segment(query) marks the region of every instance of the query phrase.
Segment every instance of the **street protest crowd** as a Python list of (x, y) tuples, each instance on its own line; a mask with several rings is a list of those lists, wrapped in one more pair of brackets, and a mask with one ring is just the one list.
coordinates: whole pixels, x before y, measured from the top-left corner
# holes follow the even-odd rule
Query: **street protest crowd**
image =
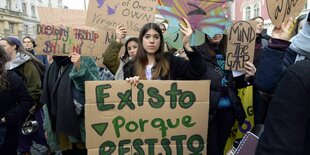
[[(102, 66), (98, 66), (94, 58), (90, 56), (84, 56), (77, 52), (71, 52), (68, 56), (50, 55), (36, 55), (36, 42), (34, 38), (27, 36), (20, 40), (15, 37), (0, 38), (0, 155), (31, 154), (30, 149), (34, 142), (46, 147), (49, 155), (59, 151), (63, 155), (87, 155), (85, 125), (85, 81), (106, 81), (125, 80), (129, 85), (140, 87), (139, 80), (211, 80), (210, 86), (209, 117), (205, 121), (208, 125), (207, 146), (206, 151), (208, 155), (222, 155), (232, 151), (231, 147), (238, 147), (239, 139), (235, 139), (232, 145), (227, 143), (236, 122), (239, 128), (243, 125), (247, 116), (242, 98), (248, 94), (239, 95), (238, 91), (251, 87), (252, 91), (251, 105), (254, 113), (253, 127), (247, 130), (252, 131), (259, 139), (256, 149), (255, 154), (260, 155), (310, 154), (310, 99), (310, 14), (306, 13), (295, 19), (291, 17), (273, 30), (271, 36), (262, 33), (264, 26), (264, 18), (256, 17), (250, 20), (256, 24), (255, 34), (253, 38), (255, 42), (253, 61), (245, 61), (242, 73), (225, 68), (227, 45), (230, 40), (228, 33), (218, 34), (211, 36), (205, 34), (205, 41), (200, 45), (191, 46), (191, 38), (194, 32), (190, 22), (185, 17), (180, 25), (180, 32), (182, 36), (182, 48), (176, 49), (164, 40), (164, 36), (169, 26), (169, 20), (161, 23), (147, 23), (142, 27), (138, 36), (133, 37), (128, 35), (128, 28), (123, 25), (118, 25), (115, 30), (115, 37), (102, 54)], [(187, 117), (182, 117), (182, 125), (187, 126), (193, 125)], [(193, 154), (203, 154), (193, 145), (191, 149)], [(171, 91), (165, 94), (173, 96)], [(102, 154), (114, 154), (107, 151)], [(165, 144), (165, 138), (160, 142)], [(138, 139), (132, 143), (139, 143)], [(120, 56), (120, 52), (125, 54)]]

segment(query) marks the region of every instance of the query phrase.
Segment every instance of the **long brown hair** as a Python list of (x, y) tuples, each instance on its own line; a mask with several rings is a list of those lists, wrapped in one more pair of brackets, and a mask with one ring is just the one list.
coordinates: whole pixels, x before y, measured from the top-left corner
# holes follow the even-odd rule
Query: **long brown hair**
[(6, 64), (9, 60), (10, 62), (10, 58), (7, 54), (3, 48), (3, 47), (0, 46), (0, 92), (4, 90), (7, 90), (9, 85), (8, 81), (6, 79), (7, 75)]
[(165, 56), (164, 51), (164, 40), (162, 32), (160, 28), (157, 24), (153, 23), (148, 23), (143, 26), (140, 32), (139, 39), (139, 43), (138, 50), (137, 54), (135, 58), (135, 75), (140, 76), (140, 79), (146, 79), (145, 70), (148, 63), (147, 53), (143, 47), (143, 38), (145, 34), (146, 33), (151, 29), (152, 29), (159, 33), (160, 37), (160, 45), (159, 49), (155, 54), (155, 64), (152, 69), (152, 79), (158, 79), (159, 77), (163, 77), (168, 75), (169, 73), (169, 64), (168, 60)]

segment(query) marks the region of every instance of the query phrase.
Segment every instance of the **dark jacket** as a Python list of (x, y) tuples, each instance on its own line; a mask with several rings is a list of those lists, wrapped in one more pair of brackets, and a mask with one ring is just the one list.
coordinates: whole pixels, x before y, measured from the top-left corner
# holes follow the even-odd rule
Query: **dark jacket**
[[(206, 67), (206, 65), (201, 56), (200, 52), (197, 52), (197, 51), (196, 47), (193, 47), (194, 52), (191, 52), (185, 51), (189, 59), (189, 61), (187, 61), (182, 58), (174, 56), (171, 52), (165, 52), (164, 58), (168, 59), (170, 67), (169, 71), (170, 71), (169, 75), (164, 77), (159, 78), (162, 80), (176, 80), (181, 79), (192, 80), (196, 80), (200, 78), (206, 71), (205, 65)], [(134, 61), (131, 61), (124, 65), (124, 78), (132, 77), (135, 76), (134, 65)]]
[[(98, 69), (93, 58), (84, 56), (86, 57), (81, 57), (81, 63), (79, 71), (75, 68), (69, 57), (64, 57), (58, 64), (56, 60), (52, 63), (47, 71), (45, 76), (43, 89), (41, 97), (41, 103), (46, 104), (48, 109), (49, 119), (50, 117), (51, 128), (53, 132), (60, 132), (67, 135), (83, 140), (83, 136), (80, 131), (80, 114), (77, 114), (76, 107), (74, 103), (74, 98), (80, 103), (82, 103), (84, 99), (84, 82), (88, 80), (98, 80)], [(61, 67), (63, 68), (62, 73), (60, 74)], [(81, 113), (82, 117), (84, 117), (84, 113)]]
[(47, 55), (36, 55), (36, 51), (35, 53), (34, 49), (30, 50), (32, 51), (27, 51), (29, 52), (35, 56), (45, 67), (45, 70), (47, 70), (49, 65)]
[(13, 71), (8, 71), (7, 75), (7, 79), (9, 83), (9, 90), (1, 91), (0, 94), (0, 118), (1, 118), (5, 117), (6, 123), (5, 121), (6, 131), (4, 142), (0, 147), (0, 153), (1, 155), (10, 154), (16, 154), (17, 147), (18, 143), (18, 134), (20, 129), (21, 119), (25, 117), (28, 113), (29, 110), (34, 104), (29, 92), (28, 92), (26, 87), (23, 81), (19, 75), (18, 75)]
[(309, 155), (310, 153), (310, 81), (310, 60), (306, 60), (297, 63), (290, 67), (285, 71), (277, 89), (276, 88), (275, 94), (271, 103), (265, 124), (264, 131), (261, 136), (258, 145), (256, 149), (256, 155)]
[(255, 85), (262, 91), (269, 93), (274, 93), (284, 69), (293, 64), (294, 64), (296, 56), (296, 53), (292, 51), (289, 47), (290, 43), (287, 41), (276, 39), (271, 39), (271, 44), (264, 49), (264, 54), (261, 59), (259, 67), (256, 73), (255, 80)]
[[(206, 79), (211, 80), (210, 97), (210, 106), (209, 117), (209, 121), (212, 121), (215, 116), (217, 109), (220, 97), (221, 97), (221, 93), (222, 79), (224, 76), (221, 71), (220, 67), (215, 60), (206, 49), (208, 49), (206, 44), (204, 44), (197, 47), (201, 53), (202, 56), (205, 62), (205, 66), (202, 68), (206, 68), (206, 72), (203, 73), (205, 74), (199, 78), (203, 80)], [(228, 95), (232, 103), (232, 104), (234, 111), (235, 116), (237, 119), (239, 123), (243, 123), (244, 120), (246, 116), (240, 99), (237, 95), (238, 93), (236, 88), (248, 86), (244, 80), (244, 76), (239, 77), (237, 78), (233, 78), (231, 70), (227, 76), (227, 80), (230, 81), (227, 83), (228, 87)]]

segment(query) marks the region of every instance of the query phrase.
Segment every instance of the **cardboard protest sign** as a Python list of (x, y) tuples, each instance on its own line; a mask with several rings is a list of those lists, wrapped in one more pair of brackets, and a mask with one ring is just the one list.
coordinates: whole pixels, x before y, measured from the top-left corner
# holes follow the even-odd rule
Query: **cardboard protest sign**
[(225, 67), (226, 70), (243, 70), (246, 62), (248, 61), (253, 62), (255, 48), (256, 32), (256, 22), (254, 21), (248, 22), (250, 21), (236, 21), (229, 29), (227, 44)]
[(107, 30), (115, 30), (116, 27), (121, 24), (125, 26), (129, 35), (138, 36), (141, 28), (147, 23), (153, 22), (154, 20), (155, 13), (157, 2), (156, 0), (96, 0), (98, 1), (91, 0), (89, 3), (86, 21), (86, 25), (101, 28)]
[(266, 0), (268, 12), (269, 16), (272, 21), (272, 22), (276, 27), (280, 27), (282, 23), (288, 21), (289, 17), (297, 17), (304, 7), (307, 1), (308, 0)]
[(38, 13), (40, 19), (40, 23), (42, 24), (59, 25), (67, 26), (76, 28), (93, 29), (95, 29), (91, 27), (88, 27), (85, 25), (86, 17), (87, 12), (84, 10), (64, 9), (59, 8), (41, 7), (37, 7)]
[(83, 29), (67, 27), (51, 25), (37, 24), (37, 45), (36, 49), (38, 54), (64, 55), (68, 55), (73, 52), (78, 53), (82, 55), (93, 56), (100, 56), (102, 52), (103, 47), (104, 37), (102, 33), (99, 33), (92, 30)]
[[(94, 49), (92, 44), (88, 44), (90, 49), (94, 50), (86, 51), (82, 48), (80, 52), (84, 55), (90, 55), (96, 58), (96, 62), (98, 66), (103, 66), (102, 61), (102, 55), (112, 40), (116, 38), (114, 30), (112, 31), (100, 29), (101, 30), (91, 27), (85, 25), (87, 11), (83, 10), (63, 9), (43, 7), (38, 7), (38, 11), (41, 25), (50, 25), (50, 27), (55, 26), (59, 29), (63, 28), (66, 26), (72, 29), (76, 28), (85, 30), (89, 32), (96, 33), (94, 34), (99, 35), (100, 39), (95, 42), (99, 45), (95, 45), (96, 49)], [(54, 36), (50, 35), (44, 35), (40, 32), (41, 27), (37, 27), (38, 34), (36, 38), (38, 47), (37, 45), (36, 51), (38, 54), (61, 55), (67, 55), (73, 51), (77, 51), (77, 48), (81, 41), (75, 42), (75, 46), (72, 45), (70, 49), (63, 41), (62, 47), (60, 41), (55, 38), (55, 34)], [(85, 40), (82, 47), (85, 48)], [(54, 37), (54, 44), (52, 42), (53, 40), (50, 39)], [(71, 31), (70, 35), (74, 34)], [(74, 35), (70, 38), (75, 37)], [(57, 40), (57, 46), (56, 45), (56, 41)], [(120, 51), (124, 51), (123, 49)]]
[(173, 154), (206, 154), (206, 149), (208, 126), (209, 96), (210, 81), (142, 81), (136, 86), (132, 86), (125, 81), (86, 81), (86, 88), (85, 120), (86, 132), (86, 145), (88, 150), (88, 154)]

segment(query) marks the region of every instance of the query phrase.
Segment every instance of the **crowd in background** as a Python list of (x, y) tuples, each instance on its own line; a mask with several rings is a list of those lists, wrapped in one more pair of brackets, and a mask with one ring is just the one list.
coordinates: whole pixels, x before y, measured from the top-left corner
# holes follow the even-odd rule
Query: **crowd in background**
[[(115, 29), (116, 39), (111, 41), (103, 55), (103, 67), (98, 67), (94, 58), (70, 52), (70, 56), (49, 56), (37, 55), (35, 50), (36, 44), (34, 39), (28, 36), (20, 40), (14, 37), (0, 38), (0, 155), (13, 155), (18, 153), (24, 155), (30, 154), (30, 149), (34, 142), (44, 146), (48, 149), (48, 154), (53, 154), (58, 150), (64, 155), (82, 155), (87, 154), (85, 143), (84, 105), (85, 101), (85, 81), (106, 80), (125, 80), (134, 86), (141, 80), (211, 80), (210, 95), (210, 104), (208, 125), (207, 154), (212, 155), (223, 155), (227, 141), (236, 120), (241, 127), (246, 117), (245, 110), (238, 94), (238, 89), (253, 86), (254, 129), (260, 128), (257, 134), (260, 138), (256, 151), (257, 155), (278, 154), (310, 154), (310, 146), (308, 142), (310, 138), (310, 61), (310, 24), (309, 15), (305, 14), (295, 20), (292, 18), (287, 22), (282, 23), (281, 27), (275, 27), (270, 37), (262, 33), (264, 22), (263, 17), (256, 17), (250, 20), (257, 22), (254, 62), (246, 62), (244, 73), (236, 77), (232, 70), (225, 70), (227, 34), (218, 34), (211, 36), (205, 35), (205, 43), (198, 46), (190, 46), (190, 39), (193, 32), (189, 22), (183, 18), (185, 25), (180, 24), (180, 30), (183, 35), (183, 48), (175, 49), (165, 42), (163, 35), (170, 23), (149, 23), (143, 26), (138, 37), (128, 37), (126, 27), (120, 25)], [(33, 132), (25, 133), (25, 119), (33, 118), (37, 123)], [(125, 50), (121, 52), (123, 45)]]

